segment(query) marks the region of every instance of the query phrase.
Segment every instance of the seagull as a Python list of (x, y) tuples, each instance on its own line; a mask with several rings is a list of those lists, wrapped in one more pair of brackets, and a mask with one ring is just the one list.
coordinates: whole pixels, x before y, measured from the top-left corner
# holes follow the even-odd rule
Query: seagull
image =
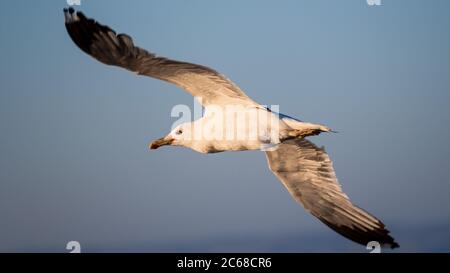
[[(82, 12), (70, 8), (64, 10), (66, 29), (73, 42), (83, 51), (102, 63), (123, 68), (140, 75), (144, 75), (174, 84), (194, 96), (203, 105), (204, 113), (202, 117), (192, 122), (188, 122), (178, 125), (165, 136), (150, 143), (148, 148), (155, 149), (165, 145), (186, 147), (201, 153), (215, 153), (227, 151), (260, 150), (265, 152), (270, 169), (282, 183), (295, 201), (301, 204), (310, 213), (339, 234), (357, 243), (364, 245), (374, 241), (385, 247), (395, 248), (399, 246), (391, 236), (383, 223), (374, 216), (353, 204), (343, 191), (334, 171), (333, 164), (325, 149), (318, 147), (305, 138), (334, 131), (323, 125), (305, 122), (274, 111), (253, 101), (235, 84), (222, 74), (208, 67), (191, 63), (173, 60), (158, 56), (134, 45), (132, 38), (125, 34), (118, 34), (107, 26), (85, 16)], [(225, 120), (219, 110), (228, 107), (235, 109), (234, 113), (240, 115), (239, 120), (254, 124), (254, 127), (244, 126), (232, 126), (231, 121)], [(236, 137), (238, 133), (243, 133), (243, 137)]]

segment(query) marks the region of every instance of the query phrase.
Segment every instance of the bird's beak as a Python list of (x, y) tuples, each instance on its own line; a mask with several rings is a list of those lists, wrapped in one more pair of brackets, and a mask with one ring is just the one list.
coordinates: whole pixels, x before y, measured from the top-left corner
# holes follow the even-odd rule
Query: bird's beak
[(168, 136), (164, 137), (163, 137), (152, 142), (149, 146), (150, 149), (156, 149), (162, 146), (167, 145), (171, 145), (173, 143), (174, 139), (172, 137)]

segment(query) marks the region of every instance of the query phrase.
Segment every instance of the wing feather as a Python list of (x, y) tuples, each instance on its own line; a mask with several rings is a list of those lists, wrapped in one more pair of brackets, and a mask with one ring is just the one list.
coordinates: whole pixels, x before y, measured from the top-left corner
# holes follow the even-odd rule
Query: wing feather
[(159, 57), (154, 54), (134, 45), (132, 38), (125, 34), (116, 34), (116, 32), (107, 26), (101, 24), (92, 19), (88, 18), (81, 12), (76, 12), (72, 8), (64, 10), (65, 16), (65, 25), (69, 35), (75, 44), (86, 53), (103, 63), (109, 65), (118, 66), (134, 72), (140, 75), (144, 75), (159, 79), (176, 85), (187, 91), (199, 100), (205, 107), (212, 104), (219, 105), (237, 104), (245, 106), (260, 106), (252, 100), (236, 85), (230, 80), (218, 72), (208, 67), (191, 63), (172, 60), (163, 57)]
[(390, 235), (384, 224), (374, 216), (351, 203), (347, 195), (343, 192), (335, 174), (331, 160), (325, 150), (317, 147), (311, 142), (305, 139), (292, 139), (284, 142), (278, 146), (278, 149), (266, 153), (270, 169), (281, 181), (295, 200), (304, 206), (304, 208), (321, 221), (334, 230), (347, 238), (364, 245), (371, 241), (377, 241), (382, 245), (387, 245), (394, 248), (399, 246)]

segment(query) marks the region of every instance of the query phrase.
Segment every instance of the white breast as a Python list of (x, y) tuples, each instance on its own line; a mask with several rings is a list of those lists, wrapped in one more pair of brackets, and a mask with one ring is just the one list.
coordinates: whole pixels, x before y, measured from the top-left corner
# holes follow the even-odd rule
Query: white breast
[(281, 122), (277, 115), (270, 112), (263, 108), (233, 106), (226, 107), (208, 107), (203, 118), (198, 121), (195, 130), (195, 134), (200, 142), (195, 146), (203, 146), (200, 148), (204, 152), (217, 152), (231, 150), (237, 151), (244, 150), (255, 150), (264, 148), (271, 144), (278, 144), (280, 141), (280, 135), (279, 131), (285, 129), (285, 124)]

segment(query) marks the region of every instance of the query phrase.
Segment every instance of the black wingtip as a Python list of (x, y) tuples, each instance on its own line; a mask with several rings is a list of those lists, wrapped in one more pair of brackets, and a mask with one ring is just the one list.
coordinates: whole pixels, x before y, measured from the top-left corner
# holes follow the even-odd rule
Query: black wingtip
[(68, 12), (68, 9), (67, 8), (63, 8), (63, 12), (66, 13)]
[(85, 16), (83, 12), (79, 11), (77, 11), (76, 14), (76, 16), (83, 18), (83, 19), (87, 20), (89, 19)]
[(71, 6), (68, 10), (69, 13), (72, 14), (76, 11), (74, 10)]
[(398, 243), (394, 242), (391, 244), (391, 249), (399, 248), (400, 246)]
[(391, 237), (388, 230), (386, 230), (387, 234), (386, 235), (387, 237), (385, 239), (381, 244), (383, 248), (388, 248), (392, 249), (399, 248), (400, 246), (395, 240), (393, 237)]

